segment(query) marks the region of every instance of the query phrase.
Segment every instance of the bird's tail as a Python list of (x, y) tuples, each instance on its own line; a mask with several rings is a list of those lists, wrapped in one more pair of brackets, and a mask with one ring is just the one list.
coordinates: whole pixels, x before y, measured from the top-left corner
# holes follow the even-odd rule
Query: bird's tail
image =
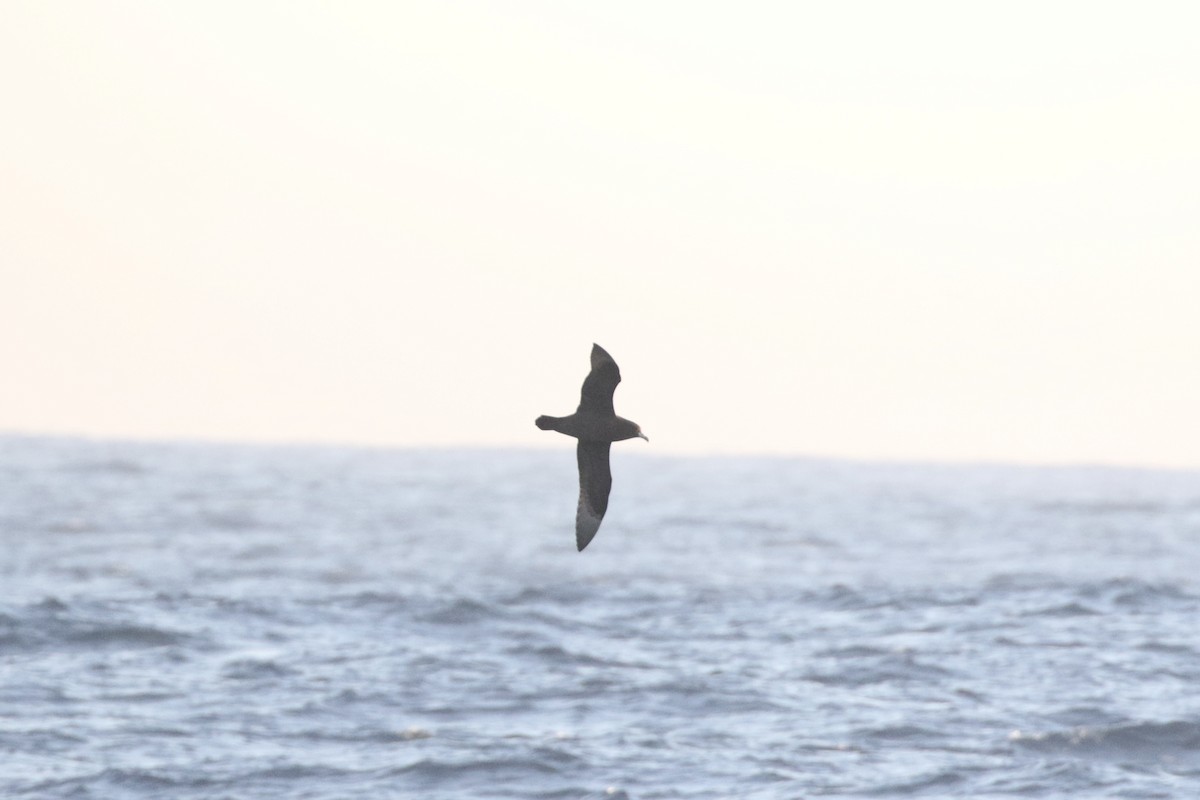
[(543, 415), (538, 417), (535, 421), (537, 427), (542, 430), (554, 430), (554, 423), (558, 420), (555, 418), (547, 415)]

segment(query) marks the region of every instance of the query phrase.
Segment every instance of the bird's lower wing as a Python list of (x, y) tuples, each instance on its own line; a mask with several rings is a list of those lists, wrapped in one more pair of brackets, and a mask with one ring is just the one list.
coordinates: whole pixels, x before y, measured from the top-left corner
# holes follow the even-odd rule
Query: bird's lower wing
[(610, 454), (610, 442), (588, 442), (580, 440), (577, 447), (577, 453), (580, 482), (580, 491), (576, 521), (576, 536), (578, 550), (582, 551), (597, 533), (606, 510), (611, 487)]

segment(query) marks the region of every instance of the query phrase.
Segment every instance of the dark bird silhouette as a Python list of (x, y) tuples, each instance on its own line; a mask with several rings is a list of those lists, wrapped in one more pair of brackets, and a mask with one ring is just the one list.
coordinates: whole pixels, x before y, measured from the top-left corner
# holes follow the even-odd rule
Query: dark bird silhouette
[(591, 369), (582, 386), (580, 403), (575, 413), (565, 417), (539, 416), (535, 423), (541, 430), (553, 430), (578, 439), (577, 452), (580, 486), (576, 520), (576, 539), (578, 550), (582, 551), (594, 537), (606, 512), (611, 485), (610, 446), (612, 442), (639, 437), (648, 441), (637, 424), (614, 414), (613, 394), (621, 379), (618, 365), (603, 348), (594, 343), (591, 353)]

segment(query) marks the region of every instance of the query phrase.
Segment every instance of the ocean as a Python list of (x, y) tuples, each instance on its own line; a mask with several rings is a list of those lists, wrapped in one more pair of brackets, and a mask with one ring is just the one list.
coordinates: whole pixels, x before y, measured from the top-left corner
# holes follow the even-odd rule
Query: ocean
[(890, 464), (765, 457), (669, 458), (616, 445), (609, 515), (587, 551), (575, 552), (573, 527), (577, 492), (574, 450), (423, 450), (121, 442), (11, 436), (0, 438), (0, 798), (595, 798), (1200, 798), (1200, 472), (1105, 468)]

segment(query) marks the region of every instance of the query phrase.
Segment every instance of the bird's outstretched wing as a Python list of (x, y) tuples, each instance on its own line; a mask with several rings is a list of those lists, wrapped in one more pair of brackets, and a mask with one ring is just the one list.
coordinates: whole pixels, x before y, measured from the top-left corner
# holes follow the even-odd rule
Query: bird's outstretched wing
[(616, 363), (608, 353), (595, 343), (591, 352), (591, 369), (582, 386), (580, 403), (577, 410), (581, 412), (591, 412), (606, 415), (614, 415), (613, 394), (621, 379), (619, 369)]
[(610, 442), (590, 442), (580, 440), (577, 446), (577, 453), (580, 483), (580, 491), (576, 521), (576, 537), (578, 550), (582, 551), (597, 533), (606, 510), (611, 487), (610, 454)]

